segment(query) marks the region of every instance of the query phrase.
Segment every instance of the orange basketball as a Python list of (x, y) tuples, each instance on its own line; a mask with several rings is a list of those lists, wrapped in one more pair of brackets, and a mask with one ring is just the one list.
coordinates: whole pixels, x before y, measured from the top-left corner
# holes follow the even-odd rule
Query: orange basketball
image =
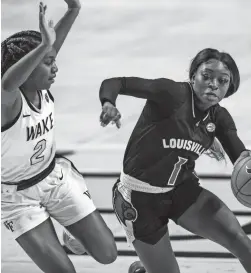
[(251, 158), (250, 156), (243, 159), (239, 162), (237, 164), (234, 168), (231, 178), (231, 184), (232, 190), (235, 196), (240, 203), (247, 207), (251, 208)]

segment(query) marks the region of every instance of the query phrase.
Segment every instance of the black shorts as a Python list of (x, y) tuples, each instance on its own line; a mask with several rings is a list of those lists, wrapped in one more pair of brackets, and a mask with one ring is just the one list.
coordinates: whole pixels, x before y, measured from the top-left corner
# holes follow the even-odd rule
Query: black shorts
[(167, 224), (170, 219), (177, 223), (178, 218), (195, 202), (203, 189), (199, 184), (197, 180), (193, 181), (186, 181), (167, 193), (154, 194), (135, 191), (128, 189), (121, 185), (120, 181), (118, 179), (113, 188), (113, 207), (118, 218), (126, 232), (128, 241), (131, 242), (135, 239), (154, 245), (167, 233)]

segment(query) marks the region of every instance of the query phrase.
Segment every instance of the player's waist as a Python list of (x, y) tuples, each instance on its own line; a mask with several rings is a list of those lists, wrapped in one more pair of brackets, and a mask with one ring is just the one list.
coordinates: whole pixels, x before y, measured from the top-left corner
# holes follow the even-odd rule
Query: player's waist
[(49, 165), (47, 168), (46, 168), (41, 172), (34, 176), (28, 179), (23, 180), (16, 182), (0, 182), (5, 185), (16, 186), (18, 191), (26, 189), (35, 185), (47, 177), (53, 170), (55, 166), (55, 156)]
[(120, 175), (120, 180), (121, 184), (130, 189), (134, 191), (136, 191), (148, 193), (154, 193), (156, 194), (161, 193), (165, 193), (170, 191), (174, 188), (172, 187), (163, 187), (153, 186), (146, 182), (145, 182), (133, 177), (126, 174), (122, 171)]

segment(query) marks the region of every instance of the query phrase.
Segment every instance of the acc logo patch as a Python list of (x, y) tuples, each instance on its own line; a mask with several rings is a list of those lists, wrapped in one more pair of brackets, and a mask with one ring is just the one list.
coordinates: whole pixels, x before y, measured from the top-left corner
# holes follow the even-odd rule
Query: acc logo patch
[(210, 132), (214, 132), (216, 128), (215, 124), (211, 122), (207, 124), (206, 127), (207, 131)]
[(246, 168), (246, 172), (249, 174), (251, 174), (251, 167), (250, 169), (247, 165)]

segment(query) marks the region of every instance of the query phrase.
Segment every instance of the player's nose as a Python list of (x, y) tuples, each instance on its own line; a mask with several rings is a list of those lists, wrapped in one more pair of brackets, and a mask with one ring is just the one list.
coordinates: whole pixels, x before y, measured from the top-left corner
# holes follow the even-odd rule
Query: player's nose
[(58, 72), (58, 68), (56, 64), (54, 62), (54, 64), (51, 69), (53, 73), (57, 73)]
[(216, 79), (212, 79), (209, 83), (209, 86), (213, 91), (218, 89), (217, 80)]

